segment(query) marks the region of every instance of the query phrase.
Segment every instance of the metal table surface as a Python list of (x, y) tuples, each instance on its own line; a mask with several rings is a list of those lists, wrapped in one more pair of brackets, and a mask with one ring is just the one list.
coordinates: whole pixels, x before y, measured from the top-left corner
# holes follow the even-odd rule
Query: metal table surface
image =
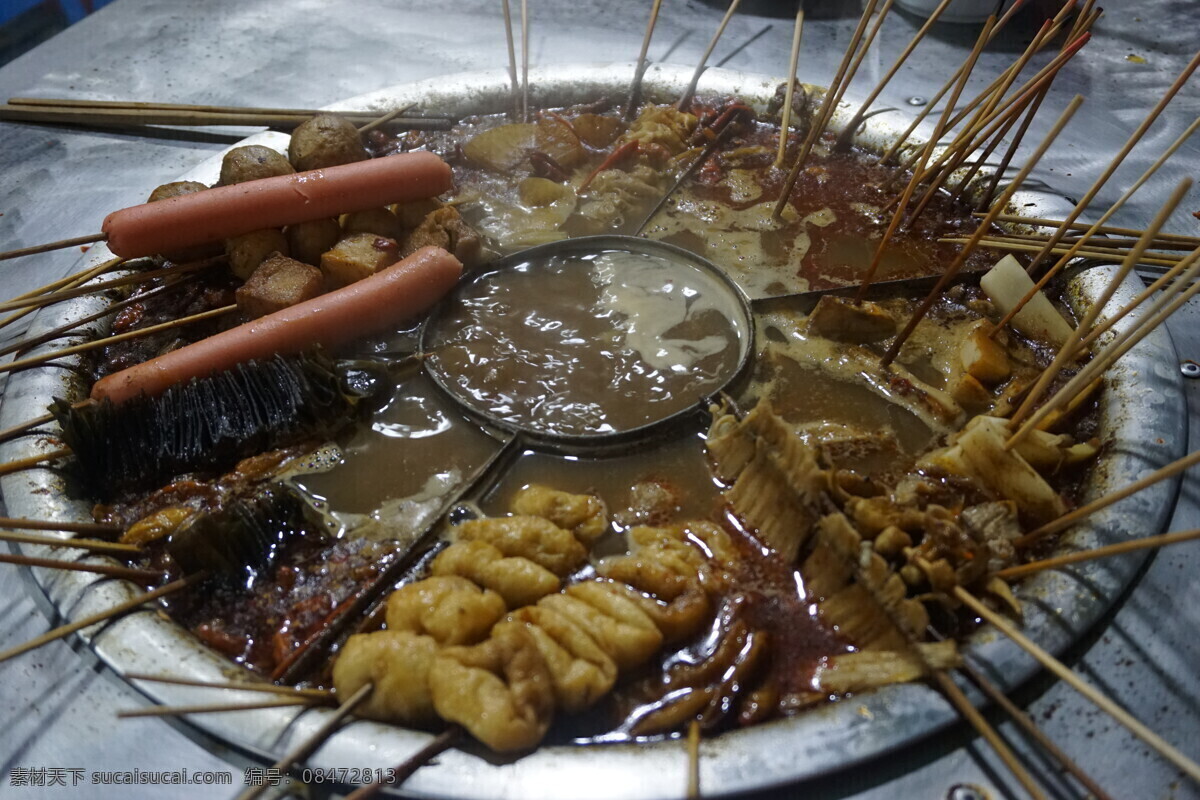
[[(390, 85), (461, 71), (502, 67), (507, 62), (498, 2), (463, 0), (451, 5), (435, 0), (212, 0), (187, 4), (158, 0), (119, 0), (0, 69), (0, 94), (270, 106), (318, 106)], [(0, 666), (0, 797), (232, 798), (249, 766), (262, 766), (177, 722), (115, 719), (115, 712), (146, 703), (75, 641), (59, 641)], [(167, 131), (146, 135), (0, 123), (4, 146), (0, 151), (0, 241), (5, 249), (94, 232), (107, 211), (143, 201), (149, 189), (177, 176), (251, 130)], [(1109, 616), (1066, 654), (1065, 661), (1192, 758), (1200, 759), (1200, 588), (1200, 546), (1193, 543), (1158, 552)], [(1079, 197), (1193, 53), (1200, 8), (1193, 0), (1149, 0), (1135, 4), (1111, 4), (1091, 43), (1057, 80), (1048, 107), (1059, 108), (1077, 91), (1088, 98), (1080, 114), (1033, 176), (1070, 197)], [(1200, 787), (1066, 686), (1043, 675), (1016, 692), (1015, 700), (1115, 798), (1200, 798)], [(979, 787), (987, 797), (1021, 796), (1020, 789), (973, 730), (962, 725), (852, 770), (755, 798), (969, 798), (961, 783)], [(621, 0), (581, 3), (547, 0), (532, 3), (531, 63), (630, 61), (636, 55), (649, 3)], [(909, 98), (929, 95), (971, 47), (975, 27), (939, 24), (878, 102), (910, 112)], [(730, 68), (777, 74), (786, 71), (791, 19), (743, 13), (733, 19), (712, 60)], [(719, 20), (723, 9), (694, 0), (666, 0), (650, 58), (694, 64)], [(52, 612), (26, 570), (5, 566), (0, 574), (0, 649), (44, 632)], [(1105, 208), (1200, 111), (1200, 84), (1193, 80), (1097, 199), (1094, 208)], [(809, 82), (828, 82), (860, 7), (858, 3), (822, 2), (834, 14), (808, 20), (800, 73)], [(88, 785), (95, 770), (172, 771), (231, 771), (234, 787)], [(1190, 142), (1113, 223), (1141, 228), (1182, 172), (1196, 173), (1200, 142)], [(10, 297), (68, 273), (79, 253), (61, 252), (0, 265), (1, 296)], [(858, 91), (883, 73), (921, 21), (897, 10), (862, 68)], [(1084, 796), (997, 714), (991, 717), (1058, 798)], [(1188, 308), (1170, 325), (1179, 358), (1200, 357), (1200, 309)], [(982, 59), (984, 76), (1023, 47), (1035, 25), (1024, 17)], [(1170, 529), (1200, 528), (1200, 481), (1185, 481)], [(1181, 211), (1171, 229), (1196, 234), (1196, 220)], [(1193, 421), (1200, 406), (1200, 381), (1186, 386)], [(1037, 120), (1030, 143), (1052, 122), (1052, 112)], [(783, 8), (791, 4), (761, 0), (751, 10)], [(1200, 207), (1195, 190), (1183, 206), (1190, 212)], [(1200, 430), (1188, 430), (1189, 450), (1197, 447)], [(30, 786), (62, 779), (67, 788)]]

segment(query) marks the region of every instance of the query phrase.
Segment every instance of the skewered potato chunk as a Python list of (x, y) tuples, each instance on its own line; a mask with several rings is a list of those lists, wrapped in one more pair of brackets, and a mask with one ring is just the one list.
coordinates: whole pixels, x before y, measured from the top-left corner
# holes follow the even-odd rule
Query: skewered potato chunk
[(226, 239), (225, 250), (232, 273), (244, 281), (249, 279), (252, 274), (267, 257), (276, 252), (288, 256), (290, 252), (286, 238), (281, 229), (265, 229)]
[(268, 147), (260, 145), (248, 145), (231, 149), (223, 158), (221, 167), (219, 185), (232, 185), (248, 181), (290, 174), (296, 172), (285, 156)]
[(398, 240), (403, 236), (404, 229), (396, 215), (386, 208), (375, 208), (343, 215), (340, 220), (342, 229), (346, 234), (355, 233), (370, 233)]
[(247, 318), (256, 318), (316, 297), (323, 293), (323, 277), (319, 269), (274, 252), (258, 267), (246, 282), (234, 292), (238, 306)]
[(345, 119), (333, 114), (320, 114), (300, 125), (293, 131), (289, 145), (288, 158), (298, 172), (357, 162), (368, 158), (368, 154), (354, 125)]
[(337, 220), (333, 218), (328, 218), (290, 225), (285, 229), (291, 256), (301, 262), (315, 266), (320, 265), (322, 255), (333, 248), (342, 236), (342, 232)]
[(320, 267), (325, 276), (327, 284), (334, 288), (350, 284), (374, 274), (381, 269), (394, 263), (399, 259), (399, 248), (395, 240), (366, 233), (357, 233), (344, 237), (332, 248), (320, 257)]
[(410, 233), (403, 243), (401, 254), (407, 256), (426, 246), (436, 246), (451, 252), (466, 266), (471, 266), (478, 262), (482, 248), (482, 243), (478, 234), (463, 221), (457, 210), (449, 206), (444, 206), (430, 213), (415, 230)]

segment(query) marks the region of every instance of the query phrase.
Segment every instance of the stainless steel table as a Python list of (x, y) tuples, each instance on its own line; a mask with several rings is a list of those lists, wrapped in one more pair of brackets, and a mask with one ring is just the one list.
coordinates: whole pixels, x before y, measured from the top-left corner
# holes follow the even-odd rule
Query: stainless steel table
[[(0, 70), (0, 94), (270, 106), (317, 106), (401, 82), (506, 64), (499, 3), (481, 1), (385, 0), (211, 0), (188, 4), (163, 0), (119, 0)], [(234, 796), (246, 768), (260, 765), (174, 722), (115, 720), (116, 710), (141, 706), (145, 701), (73, 642), (58, 642), (0, 666), (0, 797), (197, 798)], [(1, 123), (3, 182), (0, 186), (0, 249), (94, 232), (107, 211), (143, 201), (149, 189), (175, 177), (249, 131), (164, 131), (147, 136)], [(1157, 553), (1114, 612), (1067, 654), (1065, 661), (1193, 758), (1200, 759), (1200, 611), (1200, 547), (1193, 543)], [(1060, 107), (1077, 91), (1088, 97), (1079, 115), (1034, 177), (1077, 198), (1191, 56), (1200, 16), (1195, 0), (1151, 0), (1109, 8), (1090, 45), (1059, 77), (1048, 106)], [(1019, 788), (973, 731), (963, 726), (844, 773), (757, 796), (761, 798), (970, 798), (972, 785), (989, 797), (1021, 796)], [(1114, 797), (1197, 799), (1200, 788), (1063, 684), (1042, 676), (1017, 692), (1016, 701)], [(536, 64), (633, 60), (650, 3), (618, 0), (585, 3), (545, 0), (532, 5), (531, 61)], [(786, 70), (791, 18), (746, 14), (735, 17), (713, 59), (733, 69), (780, 74)], [(910, 98), (926, 97), (964, 56), (976, 33), (972, 27), (940, 25), (879, 101), (908, 111)], [(723, 11), (695, 0), (667, 0), (650, 57), (694, 64)], [(25, 572), (7, 566), (0, 569), (0, 649), (45, 631), (51, 611)], [(1199, 78), (1187, 88), (1094, 204), (1101, 210), (1200, 112)], [(813, 83), (828, 81), (860, 6), (825, 2), (823, 8), (846, 6), (840, 17), (809, 20), (800, 75)], [(231, 771), (235, 787), (88, 785), (93, 770), (172, 771)], [(1, 296), (10, 297), (69, 272), (78, 253), (62, 252), (0, 265)], [(1116, 218), (1115, 224), (1142, 227), (1182, 172), (1196, 173), (1200, 142), (1192, 142), (1176, 156), (1173, 165)], [(857, 87), (866, 86), (889, 65), (921, 20), (895, 11), (877, 50), (867, 58)], [(1190, 307), (1171, 326), (1180, 359), (1200, 356), (1200, 310)], [(981, 75), (1022, 48), (1034, 28), (1025, 19), (983, 56)], [(1171, 529), (1200, 527), (1200, 481), (1186, 480)], [(1027, 760), (1047, 781), (1055, 798), (1084, 796), (1038, 754)], [(1200, 418), (1200, 382), (1187, 386), (1193, 421)], [(1181, 213), (1171, 229), (1196, 234), (1197, 222)], [(1032, 752), (1007, 722), (1000, 729), (1023, 753)], [(1049, 113), (1035, 125), (1031, 143), (1052, 121)], [(1190, 212), (1200, 207), (1195, 190), (1184, 204)], [(1180, 431), (1195, 449), (1200, 431)], [(761, 0), (756, 10), (787, 5)], [(28, 785), (63, 781), (65, 787)]]

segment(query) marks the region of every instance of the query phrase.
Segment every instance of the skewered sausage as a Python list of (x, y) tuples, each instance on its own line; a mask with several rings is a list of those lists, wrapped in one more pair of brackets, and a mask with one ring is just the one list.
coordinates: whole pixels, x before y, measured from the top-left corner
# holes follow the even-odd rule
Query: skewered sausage
[(244, 182), (233, 186), (224, 186), (123, 209), (108, 215), (101, 228), (113, 253), (126, 258), (140, 257), (228, 238), (253, 231), (304, 222), (387, 205), (432, 197), (451, 189), (452, 177), (449, 166), (432, 153), (414, 151), (346, 165)]
[(443, 250), (428, 247), (362, 281), (257, 319), (101, 379), (92, 388), (91, 397), (98, 400), (107, 398), (118, 404), (142, 394), (156, 395), (175, 384), (212, 374), (252, 359), (295, 353), (317, 346), (334, 347), (352, 339), (381, 330), (399, 320), (426, 310), (454, 285), (462, 271), (462, 263)]

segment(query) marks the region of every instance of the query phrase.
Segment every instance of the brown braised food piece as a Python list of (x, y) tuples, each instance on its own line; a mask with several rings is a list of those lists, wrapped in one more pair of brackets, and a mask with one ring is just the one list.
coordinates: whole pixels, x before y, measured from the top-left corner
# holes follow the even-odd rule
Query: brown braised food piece
[(345, 119), (333, 114), (321, 114), (295, 128), (291, 137), (288, 153), (289, 160), (298, 172), (357, 162), (367, 159), (369, 155), (363, 145), (356, 127)]
[(452, 253), (467, 267), (477, 264), (481, 255), (482, 242), (475, 230), (465, 223), (456, 209), (448, 205), (435, 210), (426, 216), (419, 226), (405, 238), (401, 252), (402, 256), (410, 255), (423, 247), (431, 245), (442, 248)]
[(809, 330), (826, 338), (851, 343), (864, 344), (888, 338), (896, 333), (896, 321), (886, 310), (874, 303), (867, 301), (860, 303), (848, 298), (824, 296), (819, 301), (808, 321)]
[(396, 215), (389, 209), (381, 207), (342, 215), (341, 220), (341, 228), (346, 233), (370, 233), (398, 240), (403, 237), (404, 229)]
[(270, 148), (262, 145), (248, 145), (231, 149), (223, 158), (221, 167), (219, 185), (232, 185), (248, 181), (290, 174), (296, 172), (285, 156)]
[(228, 258), (231, 272), (243, 281), (247, 280), (264, 260), (270, 255), (277, 252), (286, 255), (290, 255), (288, 243), (281, 229), (265, 229), (227, 239), (225, 243), (225, 251)]
[(399, 260), (399, 246), (395, 240), (368, 233), (356, 233), (343, 238), (331, 249), (321, 256), (320, 267), (328, 285), (333, 288), (344, 286), (369, 276)]
[(302, 262), (316, 267), (320, 264), (322, 255), (334, 247), (343, 234), (336, 218), (328, 218), (289, 225), (285, 230), (291, 257)]
[(324, 279), (319, 269), (276, 252), (270, 255), (235, 293), (238, 307), (247, 318), (256, 318), (318, 296), (323, 293)]

